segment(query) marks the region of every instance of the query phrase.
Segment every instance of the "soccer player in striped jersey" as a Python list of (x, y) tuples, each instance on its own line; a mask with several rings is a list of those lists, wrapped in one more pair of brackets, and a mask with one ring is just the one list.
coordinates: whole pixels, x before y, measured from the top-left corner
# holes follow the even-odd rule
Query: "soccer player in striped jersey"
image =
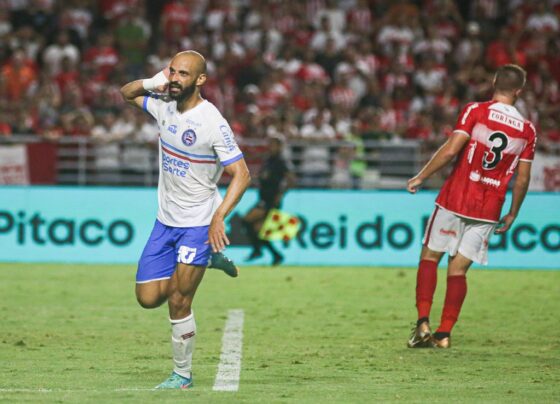
[[(457, 320), (467, 292), (466, 274), (472, 262), (487, 265), (488, 240), (493, 233), (505, 233), (517, 217), (529, 185), (531, 164), (534, 156), (536, 133), (533, 124), (524, 118), (514, 106), (526, 82), (526, 72), (517, 65), (510, 64), (499, 67), (494, 78), (494, 95), (491, 101), (469, 103), (461, 112), (452, 135), (415, 177), (408, 181), (407, 191), (414, 193), (425, 180), (457, 157), (452, 173), (446, 180), (436, 200), (436, 205), (427, 226), (417, 274), (416, 299), (418, 318), (416, 326), (408, 342), (408, 347), (449, 347), (451, 331)], [(437, 266), (445, 252), (449, 254), (446, 295), (440, 324), (433, 336), (430, 327), (430, 313), (437, 280)], [(509, 212), (500, 218), (508, 184), (516, 172)]]
[[(133, 81), (122, 87), (121, 92), (126, 101), (150, 114), (157, 121), (160, 136), (159, 143), (160, 172), (158, 186), (158, 214), (154, 227), (140, 259), (136, 277), (136, 298), (143, 308), (155, 308), (167, 301), (172, 331), (171, 339), (174, 367), (171, 376), (156, 388), (182, 389), (192, 387), (191, 367), (196, 328), (191, 305), (198, 286), (211, 259), (211, 253), (221, 252), (229, 242), (225, 232), (224, 219), (235, 206), (250, 183), (249, 171), (229, 125), (213, 104), (201, 97), (200, 89), (207, 79), (205, 58), (196, 51), (184, 51), (174, 56), (168, 68), (149, 79)], [(224, 169), (232, 178), (224, 198), (220, 196), (217, 183)]]

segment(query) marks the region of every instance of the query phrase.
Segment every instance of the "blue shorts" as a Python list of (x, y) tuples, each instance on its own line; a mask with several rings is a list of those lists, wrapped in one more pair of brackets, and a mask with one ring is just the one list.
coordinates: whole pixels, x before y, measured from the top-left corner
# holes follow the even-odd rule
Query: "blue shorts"
[(139, 261), (136, 277), (136, 283), (143, 283), (157, 280), (168, 279), (171, 277), (175, 270), (177, 263), (181, 263), (196, 266), (206, 266), (210, 263), (211, 247), (208, 241), (208, 230), (209, 226), (203, 226), (183, 228), (173, 227), (167, 226), (156, 220), (155, 224)]

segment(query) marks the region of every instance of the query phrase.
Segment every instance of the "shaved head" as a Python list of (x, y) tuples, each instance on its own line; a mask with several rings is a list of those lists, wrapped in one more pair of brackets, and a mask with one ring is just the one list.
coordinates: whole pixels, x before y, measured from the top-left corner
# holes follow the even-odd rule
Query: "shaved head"
[(169, 68), (169, 78), (168, 93), (171, 98), (181, 102), (194, 98), (197, 99), (200, 97), (199, 87), (203, 86), (206, 81), (206, 62), (203, 56), (196, 51), (188, 50), (176, 54), (171, 61)]
[(178, 53), (174, 56), (173, 60), (177, 59), (177, 61), (185, 59), (189, 61), (191, 65), (198, 75), (202, 74), (206, 74), (207, 66), (206, 61), (202, 54), (196, 51), (192, 50), (183, 51)]

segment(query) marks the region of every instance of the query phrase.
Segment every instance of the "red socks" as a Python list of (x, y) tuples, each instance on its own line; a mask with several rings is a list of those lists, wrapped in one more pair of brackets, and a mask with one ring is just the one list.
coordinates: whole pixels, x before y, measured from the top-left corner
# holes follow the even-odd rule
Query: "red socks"
[(461, 275), (459, 276), (449, 276), (447, 279), (447, 288), (444, 305), (442, 313), (441, 322), (437, 332), (450, 333), (454, 325), (457, 321), (459, 314), (467, 292), (467, 284), (465, 275)]
[[(457, 320), (467, 292), (467, 284), (465, 275), (458, 276), (447, 276), (447, 287), (444, 306), (442, 313), (441, 322), (437, 332), (446, 333), (450, 333)], [(417, 274), (416, 295), (416, 305), (418, 312), (418, 319), (425, 319), (429, 318), (435, 290), (437, 283), (437, 262), (426, 260), (421, 260), (419, 266)]]
[(416, 305), (418, 312), (418, 319), (430, 317), (429, 316), (437, 283), (437, 270), (438, 262), (427, 260), (421, 260), (419, 266), (417, 274), (416, 297)]

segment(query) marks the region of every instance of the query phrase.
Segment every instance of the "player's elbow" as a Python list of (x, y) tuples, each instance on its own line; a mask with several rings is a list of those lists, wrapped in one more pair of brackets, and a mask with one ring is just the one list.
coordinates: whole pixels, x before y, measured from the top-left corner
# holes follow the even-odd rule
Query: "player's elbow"
[(120, 88), (120, 93), (123, 98), (125, 101), (130, 103), (131, 102), (134, 100), (134, 97), (129, 88), (129, 84), (126, 84)]
[(128, 102), (129, 101), (130, 101), (129, 97), (125, 89), (125, 86), (123, 86), (122, 88), (121, 86), (120, 93), (124, 100)]
[(250, 185), (252, 178), (249, 169), (245, 167), (240, 173), (241, 179), (243, 182), (245, 188), (246, 188)]
[(244, 189), (245, 189), (250, 185), (251, 181), (251, 176), (249, 170), (245, 165), (238, 167), (236, 171), (234, 173), (234, 177), (240, 186)]
[(454, 159), (458, 153), (458, 151), (456, 151), (452, 148), (446, 148), (442, 150), (441, 154), (443, 159), (447, 162), (448, 162)]

